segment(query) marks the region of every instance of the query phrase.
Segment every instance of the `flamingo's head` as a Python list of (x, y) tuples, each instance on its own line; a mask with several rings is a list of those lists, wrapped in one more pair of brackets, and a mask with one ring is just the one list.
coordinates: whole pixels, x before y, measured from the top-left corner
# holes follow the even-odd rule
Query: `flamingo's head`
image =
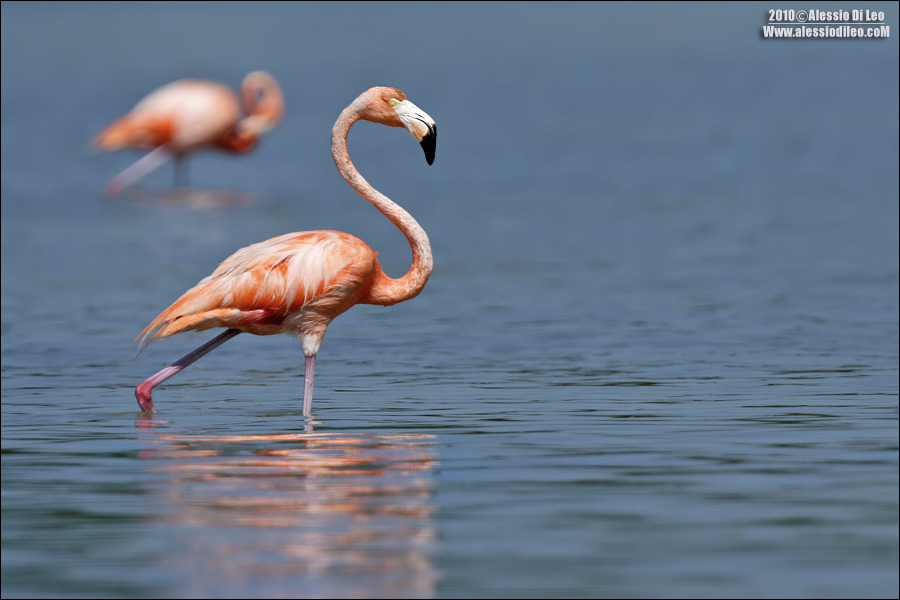
[(244, 79), (241, 88), (244, 106), (248, 116), (242, 119), (237, 126), (238, 135), (256, 139), (274, 128), (282, 121), (284, 114), (284, 98), (280, 87), (276, 79), (268, 73), (263, 71), (250, 72)]
[(360, 116), (364, 119), (396, 127), (405, 127), (413, 137), (417, 139), (424, 150), (427, 162), (430, 166), (434, 160), (436, 145), (436, 123), (430, 116), (407, 99), (406, 95), (399, 89), (390, 87), (372, 87), (359, 98), (365, 103)]

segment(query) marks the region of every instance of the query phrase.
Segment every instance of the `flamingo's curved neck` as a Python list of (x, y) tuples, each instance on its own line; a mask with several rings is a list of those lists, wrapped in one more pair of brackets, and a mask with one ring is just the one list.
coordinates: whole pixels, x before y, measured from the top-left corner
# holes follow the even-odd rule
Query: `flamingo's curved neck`
[(271, 75), (261, 72), (255, 72), (248, 75), (243, 82), (241, 88), (242, 100), (246, 114), (237, 124), (233, 131), (222, 141), (220, 145), (231, 151), (241, 153), (249, 151), (254, 147), (261, 136), (275, 127), (283, 119), (284, 105), (283, 96), (277, 82)]
[(247, 75), (242, 83), (241, 90), (243, 104), (248, 115), (247, 119), (252, 123), (251, 127), (259, 130), (259, 134), (264, 133), (273, 128), (282, 121), (284, 110), (284, 99), (280, 87), (274, 77), (264, 72), (254, 72)]
[(344, 180), (359, 194), (374, 206), (401, 230), (411, 245), (413, 261), (409, 271), (399, 279), (393, 279), (384, 274), (379, 268), (365, 303), (389, 305), (415, 297), (422, 290), (432, 271), (433, 259), (429, 240), (424, 230), (407, 211), (379, 192), (364, 179), (350, 160), (347, 148), (347, 137), (350, 127), (361, 118), (360, 113), (364, 107), (359, 100), (350, 105), (342, 112), (334, 126), (332, 134), (332, 155), (337, 168)]

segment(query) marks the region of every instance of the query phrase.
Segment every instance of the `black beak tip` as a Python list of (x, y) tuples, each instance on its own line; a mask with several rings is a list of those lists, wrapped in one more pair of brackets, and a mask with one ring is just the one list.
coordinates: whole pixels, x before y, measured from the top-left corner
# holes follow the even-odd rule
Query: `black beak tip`
[(432, 165), (434, 161), (436, 146), (436, 128), (432, 128), (429, 134), (424, 137), (421, 141), (420, 144), (425, 154), (426, 160), (429, 165)]

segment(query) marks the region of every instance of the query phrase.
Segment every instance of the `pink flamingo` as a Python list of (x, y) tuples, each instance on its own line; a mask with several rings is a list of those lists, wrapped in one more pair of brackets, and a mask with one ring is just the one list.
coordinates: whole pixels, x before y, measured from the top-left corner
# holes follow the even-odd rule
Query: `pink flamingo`
[(240, 104), (234, 92), (223, 84), (204, 80), (188, 79), (176, 81), (159, 88), (140, 101), (131, 112), (112, 124), (97, 137), (93, 145), (101, 151), (111, 151), (126, 148), (146, 149), (151, 151), (112, 179), (106, 187), (107, 194), (112, 196), (119, 193), (170, 159), (175, 157), (177, 182), (178, 167), (189, 153), (204, 147), (211, 147), (235, 153), (245, 153), (252, 149), (260, 137), (280, 123), (284, 112), (283, 96), (275, 78), (262, 70), (247, 74), (241, 85), (242, 100), (247, 116), (242, 117)]
[(310, 417), (314, 383), (315, 359), (327, 327), (334, 318), (356, 304), (392, 305), (419, 295), (431, 273), (433, 262), (429, 240), (425, 232), (409, 213), (372, 187), (357, 171), (347, 153), (347, 137), (350, 127), (360, 119), (395, 127), (405, 127), (424, 149), (428, 165), (433, 163), (436, 140), (436, 127), (432, 118), (408, 100), (402, 91), (389, 87), (372, 87), (357, 98), (339, 115), (332, 132), (332, 155), (338, 171), (347, 183), (398, 227), (410, 243), (413, 260), (410, 270), (400, 279), (391, 279), (381, 269), (375, 252), (363, 241), (349, 234), (335, 231), (316, 231), (285, 234), (241, 249), (221, 263), (216, 270), (177, 300), (146, 327), (138, 337), (141, 349), (154, 340), (185, 331), (227, 327), (225, 332), (143, 382), (136, 389), (136, 399), (144, 412), (153, 412), (152, 389), (210, 351), (242, 331), (259, 335), (286, 333), (299, 337), (305, 357), (305, 381), (303, 395), (303, 415)]

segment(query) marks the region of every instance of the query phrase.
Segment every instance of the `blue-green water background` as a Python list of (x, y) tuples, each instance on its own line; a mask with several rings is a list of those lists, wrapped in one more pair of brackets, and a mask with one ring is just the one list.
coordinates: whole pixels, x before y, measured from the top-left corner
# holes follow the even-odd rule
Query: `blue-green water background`
[[(767, 41), (760, 33), (768, 14), (768, 4), (368, 3), (2, 4), (2, 597), (898, 597), (898, 12), (896, 3), (879, 4), (893, 35), (887, 40)], [(410, 210), (431, 235), (435, 272), (421, 296), (393, 308), (357, 307), (333, 322), (318, 359), (315, 435), (304, 435), (300, 412), (302, 354), (292, 338), (240, 336), (158, 389), (156, 420), (141, 420), (131, 391), (136, 383), (211, 337), (210, 332), (186, 334), (155, 344), (135, 360), (130, 342), (146, 323), (235, 249), (290, 231), (337, 228), (367, 239), (393, 277), (404, 273), (411, 259), (403, 235), (341, 182), (329, 155), (330, 128), (340, 110), (369, 85), (395, 85), (437, 120), (440, 135), (434, 167), (403, 131), (363, 123), (351, 131), (350, 155), (370, 182)], [(206, 154), (192, 160), (192, 193), (175, 199), (167, 191), (172, 171), (166, 166), (119, 199), (103, 198), (102, 186), (136, 154), (94, 155), (91, 138), (153, 88), (184, 76), (237, 84), (255, 68), (279, 78), (287, 100), (286, 120), (249, 156)]]

